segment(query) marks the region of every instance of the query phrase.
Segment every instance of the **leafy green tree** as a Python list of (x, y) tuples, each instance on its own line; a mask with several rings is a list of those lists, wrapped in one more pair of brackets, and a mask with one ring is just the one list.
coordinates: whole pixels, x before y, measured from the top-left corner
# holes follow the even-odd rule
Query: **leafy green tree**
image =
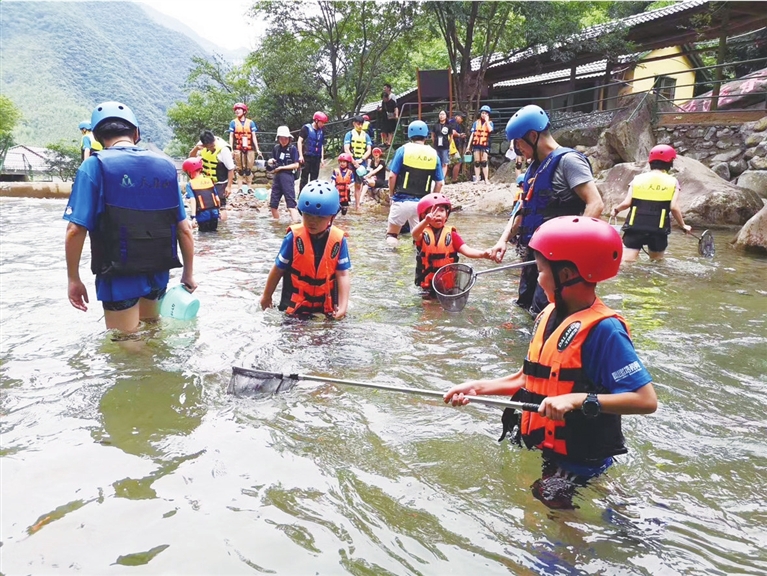
[(283, 32), (293, 35), (302, 47), (309, 50), (308, 54), (312, 61), (320, 65), (319, 78), (330, 103), (330, 115), (338, 119), (351, 112), (356, 112), (369, 98), (373, 87), (379, 87), (386, 79), (387, 64), (385, 59), (397, 50), (407, 54), (409, 46), (405, 39), (415, 26), (415, 19), (420, 10), (419, 3), (400, 1), (377, 2), (371, 1), (289, 0), (258, 0), (252, 8), (252, 15), (269, 22), (271, 34)]
[(49, 159), (49, 171), (54, 174), (58, 175), (64, 182), (71, 178), (73, 181), (77, 171), (81, 163), (80, 147), (72, 142), (62, 140), (56, 143), (49, 144), (45, 147), (52, 153)]
[(0, 93), (0, 166), (2, 166), (5, 154), (13, 142), (12, 132), (19, 121), (22, 117), (21, 113), (9, 98)]

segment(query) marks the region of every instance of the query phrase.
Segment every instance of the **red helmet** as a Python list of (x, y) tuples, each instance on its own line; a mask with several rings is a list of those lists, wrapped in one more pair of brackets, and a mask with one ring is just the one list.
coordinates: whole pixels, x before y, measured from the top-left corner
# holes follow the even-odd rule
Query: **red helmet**
[(328, 122), (328, 117), (324, 112), (318, 111), (314, 113), (313, 118), (314, 121), (326, 123)]
[(624, 247), (619, 233), (605, 221), (583, 216), (561, 216), (544, 222), (534, 233), (529, 243), (529, 247), (539, 252), (549, 261), (568, 261), (573, 263), (584, 280), (594, 283), (606, 280), (615, 276), (618, 272)]
[(383, 154), (382, 148), (376, 147), (372, 149), (372, 155), (377, 156), (379, 156)]
[(660, 161), (668, 163), (672, 163), (677, 155), (673, 147), (666, 145), (657, 145), (651, 149), (648, 160), (649, 162), (656, 161)]
[(369, 121), (370, 119), (368, 115), (363, 115), (362, 117), (364, 121)]
[(421, 199), (418, 203), (417, 210), (419, 220), (423, 220), (426, 213), (436, 206), (442, 205), (446, 206), (449, 214), (452, 207), (450, 199), (446, 195), (434, 193), (436, 194), (429, 194)]
[(203, 161), (201, 157), (194, 157), (192, 158), (187, 158), (183, 163), (182, 167), (183, 171), (190, 175), (194, 172), (200, 172), (203, 167)]
[(339, 155), (338, 159), (339, 163), (341, 161), (345, 161), (349, 163), (353, 163), (354, 159), (352, 155), (348, 153), (343, 153)]
[(237, 112), (235, 111), (239, 108), (240, 109), (242, 109), (247, 115), (248, 109), (247, 105), (241, 102), (237, 102), (233, 107), (233, 111)]

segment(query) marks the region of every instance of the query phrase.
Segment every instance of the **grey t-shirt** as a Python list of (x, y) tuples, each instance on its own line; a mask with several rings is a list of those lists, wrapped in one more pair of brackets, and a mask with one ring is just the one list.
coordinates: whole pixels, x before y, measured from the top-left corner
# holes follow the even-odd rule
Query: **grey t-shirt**
[(560, 160), (554, 172), (552, 180), (552, 190), (561, 199), (566, 200), (575, 195), (574, 188), (582, 184), (593, 180), (593, 176), (591, 170), (588, 160), (580, 154), (571, 152), (564, 155)]

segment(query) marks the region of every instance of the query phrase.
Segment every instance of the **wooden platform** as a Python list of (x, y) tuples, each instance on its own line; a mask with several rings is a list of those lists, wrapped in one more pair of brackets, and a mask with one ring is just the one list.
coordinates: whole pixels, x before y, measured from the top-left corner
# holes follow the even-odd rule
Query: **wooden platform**
[(746, 122), (756, 121), (767, 116), (767, 109), (760, 109), (758, 110), (745, 110), (737, 111), (721, 110), (710, 112), (658, 112), (658, 126), (673, 126), (684, 125), (707, 126), (721, 125), (728, 126), (740, 125)]

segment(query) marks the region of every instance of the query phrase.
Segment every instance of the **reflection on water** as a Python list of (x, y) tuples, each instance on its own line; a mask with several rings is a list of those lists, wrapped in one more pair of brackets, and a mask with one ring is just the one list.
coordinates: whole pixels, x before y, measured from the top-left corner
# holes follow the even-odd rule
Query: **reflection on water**
[[(463, 313), (447, 315), (435, 301), (423, 301), (413, 285), (414, 250), (404, 242), (396, 253), (384, 248), (384, 212), (339, 220), (348, 232), (353, 269), (350, 314), (345, 321), (292, 322), (275, 310), (261, 312), (258, 298), (286, 227), (260, 214), (236, 215), (214, 235), (198, 235), (196, 270), (202, 307), (198, 319), (186, 324), (169, 320), (142, 330), (140, 353), (131, 353), (105, 333), (98, 302), (84, 315), (67, 304), (61, 202), (3, 199), (0, 214), (0, 337), (3, 573), (48, 573), (64, 567), (87, 574), (143, 565), (152, 573), (555, 574), (761, 574), (767, 572), (767, 354), (767, 261), (729, 251), (727, 232), (717, 236), (718, 255), (711, 261), (698, 257), (694, 242), (673, 234), (665, 262), (639, 262), (599, 289), (606, 302), (627, 317), (640, 354), (656, 380), (661, 406), (656, 415), (624, 419), (630, 454), (576, 498), (579, 510), (551, 512), (530, 496), (530, 486), (540, 475), (540, 455), (498, 444), (500, 413), (487, 407), (448, 408), (437, 401), (388, 392), (303, 381), (286, 393), (259, 399), (235, 399), (224, 394), (232, 364), (436, 389), (480, 375), (495, 376), (517, 369), (524, 355), (533, 321), (512, 306), (517, 272), (480, 276)], [(492, 246), (504, 219), (454, 214), (451, 219), (472, 246)]]

